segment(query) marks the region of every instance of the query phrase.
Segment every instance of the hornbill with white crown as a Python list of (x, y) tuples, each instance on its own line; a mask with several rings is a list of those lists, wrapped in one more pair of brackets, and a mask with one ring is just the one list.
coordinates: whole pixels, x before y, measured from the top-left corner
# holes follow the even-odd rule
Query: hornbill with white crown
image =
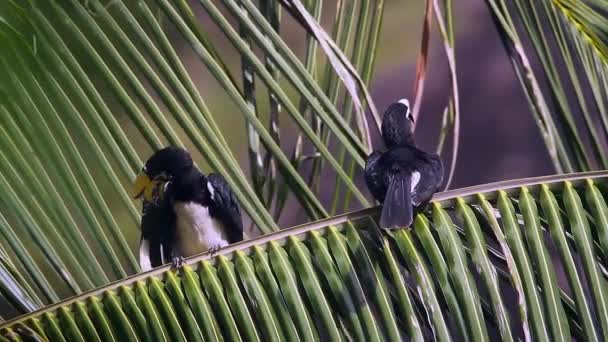
[(413, 129), (414, 120), (410, 112), (409, 103), (405, 98), (388, 106), (384, 114), (382, 124), (382, 136), (388, 150), (384, 152), (374, 151), (367, 159), (365, 170), (365, 180), (370, 191), (375, 198), (383, 204), (380, 220), (380, 228), (389, 229), (408, 227), (412, 223), (415, 209), (419, 208), (423, 209), (442, 183), (443, 177), (443, 165), (438, 155), (427, 153), (417, 148), (414, 140)]

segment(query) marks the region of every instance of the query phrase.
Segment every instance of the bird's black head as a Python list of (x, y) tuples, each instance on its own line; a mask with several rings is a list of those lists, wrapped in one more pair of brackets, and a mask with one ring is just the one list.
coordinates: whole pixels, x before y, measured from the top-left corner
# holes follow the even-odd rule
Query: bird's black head
[(402, 99), (390, 105), (385, 112), (382, 123), (382, 135), (385, 143), (388, 148), (403, 145), (414, 145), (414, 136), (413, 132), (414, 124), (414, 120), (410, 110), (409, 101), (406, 99)]
[(159, 176), (163, 176), (168, 177), (177, 176), (182, 173), (191, 169), (193, 165), (193, 161), (189, 152), (182, 148), (170, 146), (157, 151), (148, 159), (143, 168), (142, 171), (151, 178), (155, 178)]
[(158, 187), (173, 179), (189, 172), (193, 166), (193, 162), (190, 153), (184, 149), (177, 147), (170, 146), (157, 151), (147, 160), (141, 172), (136, 179), (133, 194), (136, 199), (142, 196), (150, 202), (154, 196), (154, 192), (158, 190)]

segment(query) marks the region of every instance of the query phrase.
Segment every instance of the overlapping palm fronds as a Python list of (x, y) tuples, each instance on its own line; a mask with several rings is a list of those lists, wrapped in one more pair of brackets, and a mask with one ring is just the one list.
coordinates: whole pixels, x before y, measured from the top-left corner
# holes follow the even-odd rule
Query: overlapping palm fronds
[(550, 0), (534, 1), (521, 0), (510, 1), (486, 0), (509, 56), (526, 95), (556, 170), (568, 172), (608, 168), (608, 158), (606, 152), (608, 129), (606, 83), (608, 72), (608, 5), (601, 1)]
[[(232, 246), (213, 257), (206, 255), (193, 258), (183, 270), (176, 271), (166, 267), (127, 279), (0, 326), (0, 333), (7, 338), (28, 334), (54, 340), (203, 340), (316, 340), (399, 341), (404, 339), (445, 341), (458, 340), (489, 341), (491, 335), (503, 341), (528, 340), (604, 340), (608, 331), (608, 308), (605, 273), (607, 241), (606, 172), (513, 181), (441, 193), (429, 212), (417, 216), (413, 230), (398, 230), (389, 236), (378, 232), (371, 218), (379, 213), (376, 207), (285, 230)], [(552, 250), (559, 252), (557, 262), (551, 259)], [(556, 276), (563, 268), (566, 278)]]
[[(363, 1), (357, 17), (340, 11), (335, 24), (340, 27), (347, 18), (363, 39), (352, 52), (346, 45), (352, 41), (352, 32), (343, 29), (336, 44), (310, 16), (302, 21), (303, 4), (296, 0), (279, 3), (267, 1), (255, 6), (251, 1), (82, 1), (10, 0), (0, 3), (0, 227), (2, 255), (0, 289), (12, 305), (3, 315), (22, 313), (140, 271), (133, 253), (139, 234), (139, 209), (126, 192), (145, 158), (153, 151), (169, 144), (188, 147), (203, 170), (223, 173), (255, 228), (249, 234), (274, 232), (289, 196), (298, 201), (290, 206), (303, 209), (309, 219), (320, 219), (349, 207), (349, 199), (339, 206), (319, 199), (320, 174), (331, 175), (323, 186), (342, 186), (358, 203), (358, 208), (371, 205), (352, 177), (361, 168), (370, 148), (366, 109), (374, 107), (365, 87), (372, 77), (375, 44), (381, 23), (382, 1)], [(305, 61), (295, 54), (279, 33), (281, 8), (300, 25), (302, 36), (309, 36)], [(293, 154), (283, 151), (295, 141), (279, 135), (279, 119), (298, 136)], [(239, 144), (248, 145), (252, 178), (239, 162)], [(318, 20), (321, 2), (313, 1), (306, 5)], [(209, 37), (212, 24), (222, 34)], [(346, 55), (358, 56), (353, 68)], [(200, 74), (209, 79), (202, 85), (196, 81)], [(320, 81), (315, 75), (328, 64)], [(241, 63), (231, 60), (229, 55), (241, 57)], [(239, 138), (240, 132), (248, 134), (248, 139)], [(361, 69), (365, 82), (356, 72)]]
[[(3, 320), (58, 303), (0, 327), (0, 339), (103, 340), (297, 340), (396, 340), (488, 340), (495, 334), (503, 340), (608, 339), (608, 302), (605, 294), (608, 241), (605, 173), (596, 173), (514, 182), (439, 195), (429, 211), (418, 216), (412, 229), (381, 235), (370, 217), (377, 214), (375, 207), (275, 233), (290, 195), (312, 221), (351, 209), (371, 205), (353, 179), (370, 151), (370, 132), (380, 121), (365, 87), (371, 81), (384, 1), (338, 1), (331, 38), (317, 23), (321, 15), (321, 1), (238, 1), (9, 0), (0, 2), (0, 198), (0, 315)], [(599, 1), (546, 0), (539, 2), (486, 0), (558, 171), (606, 168), (606, 121), (606, 5)], [(200, 256), (180, 272), (163, 268), (141, 275), (132, 251), (138, 237), (139, 210), (125, 191), (148, 152), (168, 144), (188, 146), (205, 172), (208, 168), (224, 174), (255, 228), (270, 235), (229, 247), (216, 257)], [(444, 124), (457, 130), (459, 116), (451, 0), (430, 0), (448, 58), (452, 88)], [(279, 33), (284, 15), (292, 17), (307, 40), (305, 55), (297, 56)], [(248, 163), (239, 164), (238, 132), (246, 134)], [(201, 91), (200, 74), (222, 94)], [(331, 203), (320, 199), (321, 188), (334, 187)], [(224, 97), (225, 105), (215, 105), (214, 96)], [(185, 58), (181, 46), (188, 48), (192, 60)], [(280, 128), (293, 129), (290, 139)], [(207, 33), (214, 29), (222, 34), (211, 37)]]

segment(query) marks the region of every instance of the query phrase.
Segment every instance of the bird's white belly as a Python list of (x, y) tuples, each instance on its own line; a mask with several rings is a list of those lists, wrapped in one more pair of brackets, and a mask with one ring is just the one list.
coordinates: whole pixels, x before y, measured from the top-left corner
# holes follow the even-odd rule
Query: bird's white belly
[(223, 224), (210, 216), (208, 208), (193, 202), (176, 202), (174, 205), (174, 210), (177, 218), (176, 223), (176, 242), (175, 246), (177, 255), (186, 257), (195, 254), (206, 252), (211, 248), (222, 247), (229, 244)]

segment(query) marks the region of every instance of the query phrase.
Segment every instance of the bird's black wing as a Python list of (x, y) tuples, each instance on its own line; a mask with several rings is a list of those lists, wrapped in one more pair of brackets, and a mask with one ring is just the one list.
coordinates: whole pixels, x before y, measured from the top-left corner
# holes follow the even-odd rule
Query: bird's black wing
[(443, 172), (444, 174), (443, 164), (440, 158), (437, 154), (428, 154), (423, 152), (425, 155), (423, 159), (425, 162), (421, 164), (419, 170), (421, 177), (412, 194), (412, 203), (416, 206), (424, 206), (431, 199), (433, 195), (440, 187), (443, 181)]
[(167, 198), (156, 203), (145, 201), (143, 202), (141, 226), (142, 232), (139, 249), (139, 261), (141, 268), (145, 271), (151, 268), (157, 267), (171, 260), (172, 231), (174, 231), (175, 219), (175, 215)]
[(387, 190), (387, 186), (383, 178), (383, 169), (380, 164), (380, 160), (382, 156), (382, 153), (377, 151), (372, 152), (367, 159), (364, 172), (364, 177), (368, 188), (371, 193), (378, 201), (383, 202)]
[(213, 217), (217, 217), (225, 226), (230, 243), (234, 243), (243, 240), (243, 228), (240, 210), (237, 200), (229, 185), (221, 175), (216, 173), (212, 173), (207, 176), (208, 185), (212, 187), (209, 191), (211, 197), (210, 212)]

